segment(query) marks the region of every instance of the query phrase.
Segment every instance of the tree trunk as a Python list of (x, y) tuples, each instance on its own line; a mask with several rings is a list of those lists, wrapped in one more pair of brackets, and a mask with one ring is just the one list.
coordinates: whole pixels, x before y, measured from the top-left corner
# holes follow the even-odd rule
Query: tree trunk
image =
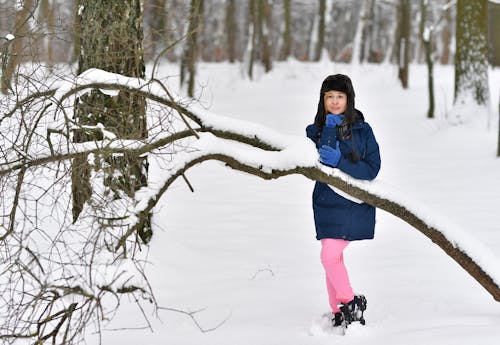
[(234, 63), (236, 60), (236, 46), (237, 34), (236, 11), (236, 7), (235, 0), (228, 0), (226, 4), (226, 16), (225, 21), (226, 19), (227, 41), (227, 49), (228, 59), (230, 63)]
[(433, 72), (432, 49), (432, 42), (433, 28), (426, 27), (427, 0), (421, 0), (421, 12), (420, 35), (421, 41), (424, 48), (426, 65), (427, 65), (428, 75), (428, 85), (429, 103), (429, 107), (427, 115), (428, 118), (433, 118), (435, 105), (434, 104), (434, 85)]
[(283, 4), (284, 8), (284, 23), (285, 27), (283, 33), (283, 44), (282, 49), (280, 55), (280, 60), (286, 60), (290, 57), (291, 53), (292, 40), (291, 29), (291, 0), (284, 0)]
[(360, 17), (361, 29), (361, 37), (360, 58), (359, 62), (363, 63), (370, 60), (370, 55), (372, 43), (372, 36), (374, 33), (374, 27), (373, 23), (374, 19), (374, 0), (363, 0), (363, 6)]
[(500, 9), (500, 2), (496, 1), (488, 1), (488, 25), (489, 37), (488, 39), (490, 51), (489, 57), (489, 61), (491, 65), (496, 67), (500, 66)]
[[(497, 152), (497, 157), (500, 157), (500, 119), (499, 121), (498, 137)], [(500, 96), (499, 94), (498, 109), (500, 115)]]
[(322, 51), (324, 47), (325, 35), (325, 20), (326, 4), (326, 0), (319, 0), (319, 7), (318, 18), (319, 20), (318, 24), (317, 37), (314, 55), (314, 61), (319, 61), (321, 58)]
[(29, 25), (28, 20), (32, 14), (33, 0), (24, 0), (20, 2), (21, 6), (16, 13), (15, 18), (14, 27), (12, 33), (15, 37), (12, 41), (5, 43), (5, 49), (10, 48), (10, 52), (4, 52), (2, 62), (1, 92), (6, 95), (12, 87), (12, 79), (16, 70), (23, 59), (24, 39), (27, 38), (29, 31)]
[(444, 19), (445, 21), (444, 27), (441, 35), (442, 47), (442, 51), (440, 55), (440, 64), (449, 64), (451, 59), (451, 51), (450, 51), (452, 39), (452, 20), (451, 16), (450, 9), (446, 10)]
[(186, 73), (188, 74), (187, 89), (187, 93), (189, 97), (194, 97), (194, 90), (196, 70), (196, 62), (198, 58), (198, 32), (202, 24), (202, 20), (204, 7), (204, 0), (191, 0), (191, 4), (190, 17), (188, 29), (188, 35), (183, 56), (181, 63), (181, 72), (180, 77), (181, 85), (184, 85), (186, 78)]
[(73, 40), (72, 45), (73, 43), (71, 58), (70, 57), (70, 62), (72, 63), (76, 62), (79, 58), (81, 53), (80, 48), (80, 30), (81, 32), (80, 26), (79, 9), (81, 5), (81, 2), (86, 0), (75, 0), (75, 4), (73, 10)]
[(410, 43), (411, 21), (411, 4), (410, 0), (400, 0), (401, 13), (401, 28), (399, 40), (399, 54), (398, 58), (399, 64), (399, 71), (398, 75), (404, 89), (408, 89), (409, 67), (409, 53)]
[[(80, 53), (78, 70), (79, 74), (91, 68), (97, 68), (131, 77), (143, 78), (145, 74), (143, 55), (142, 0), (125, 0), (117, 2), (112, 0), (80, 0), (79, 20), (80, 34)], [(144, 97), (128, 91), (120, 91), (117, 96), (110, 96), (97, 89), (75, 99), (75, 119), (79, 125), (94, 126), (101, 124), (120, 139), (143, 139), (147, 137), (146, 116), (146, 103)], [(127, 196), (133, 197), (136, 190), (147, 184), (147, 159), (131, 154), (106, 157), (106, 185), (120, 198), (119, 191), (123, 191)], [(77, 219), (90, 195), (91, 191), (90, 180), (90, 167), (86, 157), (74, 159), (72, 169), (73, 219)], [(97, 131), (90, 132), (82, 128), (74, 131), (74, 142), (83, 142), (102, 139), (102, 134)], [(152, 234), (148, 225), (140, 234), (146, 243)]]
[(457, 0), (456, 32), (455, 75), (455, 90), (454, 105), (460, 107), (472, 102), (478, 105), (487, 105), (489, 96), (488, 76), (487, 43), (487, 0)]
[(269, 72), (272, 68), (271, 43), (272, 18), (271, 14), (271, 6), (267, 0), (258, 0), (258, 36), (260, 49), (260, 59), (264, 67), (265, 73)]
[(165, 4), (166, 6), (166, 0), (151, 0), (149, 4), (151, 12), (151, 19), (150, 23), (151, 29), (151, 52), (154, 58), (163, 49), (162, 42), (166, 42), (166, 34), (167, 36), (166, 27), (167, 20)]
[(351, 63), (358, 64), (364, 61), (364, 49), (366, 37), (365, 36), (365, 21), (367, 17), (367, 10), (369, 5), (368, 2), (370, 0), (363, 0), (359, 12), (359, 16), (356, 28), (356, 31), (353, 43), (352, 44), (352, 52)]
[(250, 0), (249, 7), (249, 26), (248, 35), (249, 33), (247, 51), (246, 53), (248, 61), (248, 75), (251, 81), (253, 78), (253, 68), (255, 60), (256, 53), (257, 35), (258, 19), (257, 3), (258, 0)]
[(43, 35), (42, 42), (43, 60), (45, 61), (47, 66), (51, 69), (53, 65), (53, 42), (52, 38), (54, 34), (54, 2), (50, 0), (41, 0), (39, 4), (40, 8), (38, 15), (38, 21), (42, 28)]

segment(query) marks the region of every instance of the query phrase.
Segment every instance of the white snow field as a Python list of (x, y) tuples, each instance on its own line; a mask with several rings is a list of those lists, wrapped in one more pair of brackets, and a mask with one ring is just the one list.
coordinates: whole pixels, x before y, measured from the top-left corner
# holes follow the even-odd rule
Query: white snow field
[[(135, 304), (125, 305), (103, 333), (103, 344), (139, 344), (143, 345), (186, 344), (229, 345), (282, 344), (290, 345), (358, 344), (409, 345), (413, 344), (476, 345), (500, 345), (500, 304), (438, 247), (412, 227), (388, 213), (378, 210), (375, 240), (350, 243), (344, 255), (354, 290), (367, 296), (366, 326), (351, 324), (345, 337), (329, 332), (320, 316), (329, 310), (323, 269), (319, 260), (320, 246), (315, 237), (311, 200), (313, 182), (302, 176), (293, 176), (267, 181), (228, 168), (217, 162), (207, 162), (188, 171), (187, 176), (196, 191), (192, 193), (180, 178), (165, 195), (154, 216), (156, 227), (150, 248), (148, 274), (160, 306), (190, 312), (204, 331), (188, 315), (170, 310), (159, 310), (157, 316), (145, 309), (151, 329)], [(451, 125), (444, 118), (450, 115), (453, 98), (453, 67), (435, 66), (436, 120), (427, 120), (427, 77), (425, 65), (411, 65), (410, 88), (404, 91), (400, 86), (395, 65), (368, 65), (354, 66), (326, 62), (310, 63), (289, 62), (276, 64), (270, 74), (260, 73), (254, 81), (244, 78), (241, 65), (201, 63), (198, 67), (198, 94), (202, 105), (217, 114), (260, 123), (284, 134), (305, 135), (305, 126), (313, 121), (322, 80), (329, 74), (345, 73), (351, 76), (356, 92), (356, 104), (373, 128), (381, 149), (382, 167), (378, 179), (400, 192), (409, 203), (416, 202), (425, 205), (453, 232), (454, 223), (495, 255), (496, 264), (500, 266), (500, 159), (496, 158), (500, 70), (490, 70), (491, 100), (490, 112), (473, 114), (467, 124)], [(173, 90), (178, 88), (178, 66), (168, 65), (161, 68), (159, 74)], [(152, 160), (150, 173), (153, 180), (163, 173)], [(98, 338), (90, 335), (86, 338), (89, 344), (97, 343)]]

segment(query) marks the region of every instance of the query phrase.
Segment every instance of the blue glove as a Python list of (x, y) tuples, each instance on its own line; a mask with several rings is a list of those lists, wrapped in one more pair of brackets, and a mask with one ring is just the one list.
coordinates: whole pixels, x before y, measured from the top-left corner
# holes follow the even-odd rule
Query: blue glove
[(337, 141), (336, 145), (336, 149), (333, 148), (329, 146), (325, 145), (319, 148), (319, 153), (320, 157), (319, 159), (321, 163), (326, 164), (330, 166), (335, 167), (337, 166), (339, 162), (341, 157), (341, 153), (339, 147), (339, 142)]
[(344, 116), (343, 114), (335, 115), (337, 114), (327, 114), (326, 119), (326, 126), (329, 127), (334, 127), (341, 124), (343, 120)]

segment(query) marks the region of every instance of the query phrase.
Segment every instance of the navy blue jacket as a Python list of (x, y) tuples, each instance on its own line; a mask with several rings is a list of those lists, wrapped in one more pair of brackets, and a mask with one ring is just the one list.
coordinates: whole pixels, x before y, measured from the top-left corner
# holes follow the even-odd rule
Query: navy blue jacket
[[(342, 197), (325, 184), (320, 182), (316, 182), (313, 193), (313, 208), (317, 239), (330, 238), (343, 239), (351, 241), (355, 240), (370, 239), (374, 238), (375, 218), (375, 208), (365, 203), (360, 204)], [(308, 137), (315, 142), (317, 148), (323, 145), (328, 145), (335, 148), (337, 139), (340, 144), (341, 158), (338, 164), (337, 168), (355, 178), (365, 180), (373, 180), (379, 172), (381, 163), (379, 147), (369, 124), (365, 122), (362, 113), (356, 110), (358, 114), (358, 120), (352, 127), (352, 136), (348, 139), (344, 139), (338, 135), (336, 128), (323, 126), (321, 132), (315, 124), (307, 126), (306, 131)], [(349, 158), (354, 146), (360, 157), (360, 161), (352, 162)]]

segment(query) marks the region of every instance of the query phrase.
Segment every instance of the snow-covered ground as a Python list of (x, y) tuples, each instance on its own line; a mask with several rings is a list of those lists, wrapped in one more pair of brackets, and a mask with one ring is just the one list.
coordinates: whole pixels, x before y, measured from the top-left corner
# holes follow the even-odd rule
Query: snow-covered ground
[[(207, 162), (188, 171), (187, 176), (196, 191), (192, 194), (183, 180), (179, 179), (164, 196), (153, 220), (157, 226), (150, 248), (149, 277), (160, 306), (190, 312), (203, 329), (212, 331), (202, 332), (188, 315), (170, 310), (160, 310), (157, 317), (146, 310), (153, 332), (148, 328), (140, 310), (126, 304), (104, 333), (104, 344), (194, 344), (223, 345), (285, 344), (289, 345), (316, 344), (492, 344), (500, 344), (500, 304), (439, 248), (413, 228), (386, 212), (378, 210), (375, 240), (350, 243), (344, 255), (354, 290), (368, 296), (367, 326), (351, 325), (345, 337), (329, 333), (322, 326), (321, 315), (328, 310), (324, 273), (319, 260), (319, 243), (315, 239), (311, 200), (313, 182), (299, 175), (268, 181), (233, 171), (219, 163)], [(322, 62), (313, 64), (291, 61), (275, 65), (271, 74), (261, 74), (253, 81), (243, 78), (241, 65), (200, 64), (198, 76), (200, 103), (214, 113), (260, 123), (286, 134), (305, 135), (304, 127), (313, 121), (322, 80), (329, 74), (346, 73), (351, 76), (356, 92), (356, 104), (373, 128), (381, 149), (382, 168), (378, 178), (405, 195), (408, 200), (416, 200), (430, 207), (435, 213), (466, 230), (485, 246), (497, 253), (500, 246), (500, 159), (496, 158), (500, 70), (490, 71), (492, 102), (490, 114), (479, 114), (466, 125), (451, 126), (444, 120), (450, 113), (453, 97), (453, 67), (436, 66), (436, 120), (427, 120), (426, 66), (410, 66), (410, 90), (401, 90), (395, 67), (374, 65), (352, 66)], [(163, 66), (159, 73), (174, 90), (178, 87), (177, 66)], [(151, 176), (159, 176), (162, 172), (151, 162)]]

